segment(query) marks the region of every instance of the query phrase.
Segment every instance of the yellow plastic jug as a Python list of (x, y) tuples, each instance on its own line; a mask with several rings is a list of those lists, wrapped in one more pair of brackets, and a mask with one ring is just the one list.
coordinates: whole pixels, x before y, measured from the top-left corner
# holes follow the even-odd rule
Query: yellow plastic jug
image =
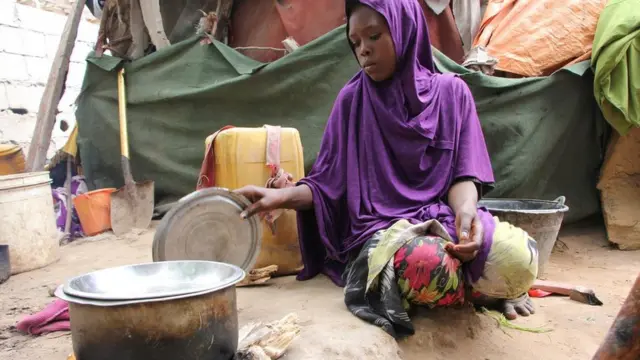
[[(248, 185), (264, 186), (271, 175), (271, 170), (267, 165), (267, 131), (266, 127), (256, 128), (237, 128), (233, 127), (221, 131), (208, 137), (205, 142), (205, 149), (214, 141), (213, 148), (215, 164), (214, 181), (215, 186), (227, 188), (232, 190)], [(271, 265), (278, 265), (278, 275), (288, 275), (298, 273), (302, 268), (302, 263), (298, 238), (296, 215), (295, 211), (287, 210), (276, 220), (275, 235), (263, 220), (263, 237), (261, 250), (254, 268), (259, 268)], [(279, 163), (281, 168), (292, 175), (294, 183), (304, 176), (304, 166), (303, 151), (299, 133), (295, 128), (279, 128)]]

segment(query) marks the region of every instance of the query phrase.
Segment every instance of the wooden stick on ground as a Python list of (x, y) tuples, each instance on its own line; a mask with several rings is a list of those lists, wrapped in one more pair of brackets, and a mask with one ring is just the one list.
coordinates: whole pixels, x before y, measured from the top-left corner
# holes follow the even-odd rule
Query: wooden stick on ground
[(40, 104), (37, 116), (37, 120), (32, 139), (27, 156), (27, 171), (31, 172), (43, 170), (46, 160), (46, 155), (50, 144), (52, 131), (55, 124), (55, 119), (60, 99), (62, 95), (64, 86), (69, 68), (69, 61), (74, 47), (78, 29), (85, 1), (77, 0), (72, 10), (67, 19), (48, 79)]
[(237, 284), (238, 287), (247, 286), (263, 285), (270, 279), (272, 275), (278, 271), (278, 265), (271, 265), (266, 267), (251, 270), (247, 275), (244, 280)]

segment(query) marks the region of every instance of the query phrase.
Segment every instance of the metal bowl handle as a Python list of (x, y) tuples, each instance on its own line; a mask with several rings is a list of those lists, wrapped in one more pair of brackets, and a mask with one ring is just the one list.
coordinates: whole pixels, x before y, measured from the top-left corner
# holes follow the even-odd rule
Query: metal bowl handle
[(565, 204), (566, 199), (565, 196), (559, 196), (558, 198), (553, 201), (557, 203), (561, 206), (564, 206)]

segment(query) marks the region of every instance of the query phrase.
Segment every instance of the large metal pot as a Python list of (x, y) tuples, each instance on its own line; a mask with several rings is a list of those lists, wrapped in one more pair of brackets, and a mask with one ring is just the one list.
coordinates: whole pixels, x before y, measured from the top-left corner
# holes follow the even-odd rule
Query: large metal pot
[(244, 277), (244, 272), (238, 268), (242, 275), (237, 280), (221, 288), (165, 297), (133, 300), (95, 300), (66, 294), (61, 285), (56, 291), (55, 295), (69, 303), (73, 349), (77, 360), (173, 360), (177, 359), (192, 360), (201, 359), (214, 360), (227, 360), (232, 359), (237, 349), (238, 341), (238, 323), (235, 284)]

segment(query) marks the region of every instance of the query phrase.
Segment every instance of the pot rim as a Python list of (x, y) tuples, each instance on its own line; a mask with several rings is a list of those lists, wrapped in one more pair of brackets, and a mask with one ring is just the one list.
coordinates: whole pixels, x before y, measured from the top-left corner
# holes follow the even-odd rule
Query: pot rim
[(235, 284), (227, 287), (217, 289), (213, 289), (192, 293), (159, 298), (152, 298), (132, 300), (115, 300), (111, 301), (105, 300), (96, 300), (83, 298), (69, 295), (70, 294), (65, 293), (63, 289), (64, 285), (59, 285), (53, 294), (58, 298), (73, 304), (87, 305), (101, 307), (113, 307), (140, 304), (165, 302), (199, 296), (227, 290), (235, 290)]
[[(246, 275), (245, 271), (237, 266), (230, 264), (211, 261), (193, 260), (188, 260), (184, 261), (174, 261), (152, 262), (120, 266), (93, 271), (72, 278), (66, 281), (61, 287), (62, 293), (71, 299), (76, 299), (75, 302), (80, 302), (80, 300), (85, 300), (109, 303), (117, 302), (120, 303), (132, 302), (139, 303), (144, 302), (161, 301), (200, 295), (224, 289), (233, 286), (244, 279)], [(170, 291), (151, 296), (144, 297), (111, 297), (108, 295), (93, 293), (87, 293), (78, 289), (73, 288), (71, 285), (73, 281), (94, 274), (115, 269), (139, 266), (148, 266), (152, 264), (162, 263), (166, 264), (177, 263), (185, 263), (183, 262), (194, 263), (205, 263), (214, 264), (227, 267), (233, 270), (233, 276), (225, 279), (225, 281), (213, 286), (208, 285), (205, 287), (196, 288), (188, 292), (172, 292)]]

